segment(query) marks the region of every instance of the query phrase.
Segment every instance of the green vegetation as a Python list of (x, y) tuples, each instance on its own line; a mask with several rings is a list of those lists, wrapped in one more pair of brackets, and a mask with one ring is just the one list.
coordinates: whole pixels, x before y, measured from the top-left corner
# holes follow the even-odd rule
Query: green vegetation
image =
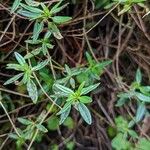
[[(10, 49), (8, 53), (0, 52), (0, 64), (2, 64), (0, 70), (0, 83), (0, 115), (0, 149), (8, 149), (8, 144), (12, 145), (12, 149), (22, 150), (25, 149), (29, 150), (48, 149), (53, 150), (64, 149), (71, 150), (87, 148), (123, 150), (149, 150), (150, 146), (150, 140), (148, 132), (150, 128), (149, 125), (150, 84), (149, 53), (148, 48), (150, 39), (148, 31), (149, 18), (144, 19), (144, 17), (149, 17), (149, 3), (145, 0), (89, 0), (81, 1), (75, 0), (69, 1), (61, 0), (51, 1), (15, 0), (14, 2), (10, 1), (6, 4), (2, 5), (2, 11), (7, 11), (12, 19), (8, 22), (8, 26), (4, 28), (4, 23), (10, 20), (0, 15), (3, 18), (0, 24), (2, 46), (0, 45), (5, 50), (4, 46), (12, 42), (16, 44), (14, 49)], [(144, 44), (140, 43), (142, 37), (146, 41)], [(6, 42), (7, 38), (11, 41)]]

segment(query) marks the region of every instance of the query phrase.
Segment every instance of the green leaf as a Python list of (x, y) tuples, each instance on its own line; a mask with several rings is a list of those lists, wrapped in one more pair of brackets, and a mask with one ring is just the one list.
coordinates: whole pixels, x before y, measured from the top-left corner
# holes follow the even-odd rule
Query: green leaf
[(62, 92), (63, 92), (68, 95), (69, 95), (74, 93), (74, 91), (66, 87), (59, 84), (55, 84), (54, 87), (61, 91)]
[(67, 109), (68, 111), (71, 106), (73, 102), (74, 101), (69, 101), (66, 103), (65, 104), (61, 110), (56, 114), (59, 115), (67, 111)]
[(135, 93), (133, 92), (123, 93), (123, 92), (117, 95), (117, 96), (121, 98), (128, 99), (132, 98), (133, 97)]
[(94, 64), (94, 62), (91, 56), (87, 51), (86, 53), (86, 57), (90, 66), (93, 66)]
[(49, 37), (53, 34), (49, 31), (48, 30), (44, 36), (44, 40), (45, 39), (51, 38)]
[(71, 77), (69, 81), (72, 88), (75, 89), (75, 80), (72, 78)]
[(35, 13), (28, 11), (20, 9), (20, 10), (17, 11), (17, 13), (25, 17), (27, 17), (31, 19), (32, 20), (37, 19), (41, 17), (41, 14), (39, 13)]
[(110, 60), (106, 60), (108, 61), (104, 61), (97, 63), (94, 67), (94, 69), (98, 69), (100, 73), (101, 69), (102, 70), (111, 63), (113, 62)]
[(21, 77), (23, 76), (23, 73), (19, 73), (21, 74), (16, 75), (5, 82), (4, 85), (7, 85), (16, 81)]
[(26, 0), (24, 1), (28, 4), (26, 5), (33, 6), (39, 6), (40, 4), (41, 3), (31, 0)]
[(44, 12), (43, 11), (37, 8), (30, 6), (29, 6), (25, 4), (21, 3), (20, 5), (25, 9), (31, 12), (40, 14)]
[(38, 93), (36, 85), (32, 80), (29, 80), (27, 83), (27, 90), (31, 99), (32, 99), (33, 103), (36, 103), (38, 99)]
[(127, 5), (124, 5), (123, 9), (118, 13), (118, 17), (119, 16), (126, 12), (130, 10), (131, 6), (130, 4), (125, 4)]
[(54, 116), (53, 116), (49, 118), (47, 122), (47, 127), (48, 129), (53, 131), (58, 129), (59, 125), (59, 121), (58, 117)]
[(70, 74), (71, 76), (72, 71), (71, 73), (71, 70), (68, 65), (65, 64), (65, 70), (69, 76)]
[[(41, 40), (35, 40), (37, 41), (29, 40), (24, 41), (29, 44), (33, 44), (34, 45), (42, 43), (41, 42)], [(39, 49), (38, 47), (37, 49)], [(34, 50), (33, 49), (33, 51), (34, 51)]]
[(56, 25), (53, 23), (49, 23), (48, 26), (49, 30), (51, 31), (55, 38), (56, 37), (58, 39), (62, 39), (63, 37), (60, 32)]
[(82, 117), (85, 121), (87, 123), (90, 125), (92, 123), (92, 119), (91, 114), (87, 107), (82, 103), (79, 103), (78, 105), (78, 109)]
[(135, 96), (140, 100), (144, 102), (150, 102), (150, 96), (147, 96), (141, 93), (137, 92), (135, 92)]
[(21, 118), (20, 117), (16, 119), (21, 123), (25, 125), (29, 125), (33, 123), (33, 122), (27, 119)]
[(55, 16), (53, 17), (52, 18), (52, 19), (55, 23), (60, 24), (67, 22), (72, 19), (71, 17), (63, 16)]
[(136, 82), (140, 84), (142, 80), (142, 75), (140, 69), (137, 69), (136, 74)]
[(40, 63), (36, 66), (31, 69), (34, 71), (35, 71), (39, 70), (43, 68), (48, 64), (49, 60), (44, 60), (44, 61)]
[(15, 0), (11, 9), (11, 12), (9, 13), (14, 13), (18, 8), (20, 4), (21, 0)]
[(49, 17), (51, 15), (49, 10), (47, 6), (43, 3), (41, 3), (41, 7), (43, 8), (44, 12), (44, 14), (47, 16), (45, 17)]
[(116, 118), (115, 119), (115, 123), (117, 127), (117, 130), (123, 133), (127, 133), (126, 132), (128, 128), (128, 121), (126, 120), (121, 116), (120, 116)]
[(105, 9), (109, 9), (115, 5), (116, 3), (117, 2), (114, 2), (110, 3), (103, 8)]
[(65, 112), (61, 113), (59, 124), (61, 125), (67, 118), (68, 117), (71, 110), (71, 104), (69, 108), (68, 106), (68, 108)]
[(138, 138), (138, 134), (133, 130), (128, 130), (129, 135), (134, 138)]
[(66, 143), (66, 146), (67, 150), (74, 150), (75, 148), (75, 143), (76, 142), (70, 141)]
[(78, 90), (78, 93), (82, 94), (81, 93), (81, 92), (85, 85), (85, 81), (83, 81), (78, 88), (77, 92)]
[(13, 133), (9, 133), (8, 136), (13, 139), (17, 140), (19, 138), (17, 134)]
[(110, 0), (95, 0), (95, 7), (96, 9), (103, 8), (106, 6), (108, 5), (106, 4), (110, 4)]
[(137, 121), (135, 122), (137, 122), (141, 121), (144, 115), (145, 115), (146, 109), (144, 104), (142, 103), (140, 103), (140, 105), (138, 107), (135, 120)]
[(70, 117), (69, 117), (64, 121), (63, 125), (69, 128), (69, 129), (73, 129), (74, 127), (74, 120)]
[(122, 133), (118, 133), (114, 139), (112, 141), (112, 147), (116, 150), (129, 150), (130, 149), (131, 150), (131, 143), (125, 139), (123, 134)]
[(140, 138), (140, 139), (137, 145), (136, 146), (135, 150), (149, 150), (150, 146), (150, 140), (148, 140), (144, 138)]
[(14, 53), (17, 60), (19, 64), (23, 66), (25, 63), (26, 65), (26, 63), (25, 59), (18, 53), (16, 52)]
[(119, 107), (125, 104), (125, 102), (129, 99), (124, 98), (120, 97), (122, 98), (118, 98), (120, 99), (118, 100), (116, 105), (114, 106)]
[(27, 59), (29, 59), (37, 55), (41, 52), (41, 49), (39, 48), (37, 49), (36, 49), (32, 51), (27, 54), (26, 54), (24, 58)]
[(140, 88), (139, 88), (141, 92), (145, 94), (145, 93), (149, 93), (150, 91), (150, 86), (140, 86)]
[(50, 48), (48, 49), (53, 49), (54, 47), (55, 46), (49, 43), (46, 43), (46, 47)]
[(39, 35), (43, 29), (44, 28), (44, 24), (43, 21), (39, 23), (37, 20), (34, 25), (33, 34), (32, 39), (33, 37), (33, 42), (34, 42), (38, 39)]
[(82, 103), (91, 103), (92, 102), (92, 98), (88, 96), (81, 96), (80, 98), (79, 96), (79, 101)]
[(86, 94), (87, 94), (97, 88), (100, 84), (101, 83), (97, 83), (97, 84), (92, 85), (82, 89), (81, 91), (81, 95)]
[[(53, 14), (60, 12), (61, 10), (65, 8), (68, 4), (66, 4), (62, 6), (59, 5), (61, 4), (63, 0), (61, 0), (51, 8), (50, 13)], [(59, 8), (59, 6), (60, 6), (60, 7)]]
[(40, 124), (36, 124), (37, 129), (45, 133), (49, 131), (44, 127), (44, 126)]
[(24, 71), (24, 67), (18, 64), (7, 64), (7, 69), (13, 69), (19, 71)]
[(48, 52), (48, 49), (45, 43), (43, 43), (42, 46), (42, 51), (45, 56)]
[(28, 72), (25, 72), (23, 76), (22, 82), (25, 84), (27, 83), (30, 78), (30, 74), (29, 76)]

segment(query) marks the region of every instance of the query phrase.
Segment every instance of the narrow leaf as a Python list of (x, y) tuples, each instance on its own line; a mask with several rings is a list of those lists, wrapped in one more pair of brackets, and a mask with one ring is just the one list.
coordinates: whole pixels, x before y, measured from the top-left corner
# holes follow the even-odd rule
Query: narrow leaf
[(82, 103), (79, 103), (78, 105), (78, 109), (82, 117), (85, 121), (86, 123), (91, 124), (92, 122), (91, 114), (87, 107)]
[(92, 102), (92, 98), (88, 96), (83, 96), (79, 97), (80, 102), (83, 103), (91, 103)]
[(20, 117), (16, 119), (21, 123), (25, 125), (28, 125), (32, 124), (32, 121), (28, 120), (29, 119), (21, 118)]
[(144, 115), (145, 115), (146, 109), (144, 104), (142, 103), (140, 103), (140, 105), (138, 107), (135, 119), (137, 123), (138, 122), (141, 121)]
[(13, 139), (17, 140), (19, 138), (17, 134), (11, 133), (9, 133), (8, 136)]
[(44, 126), (40, 124), (36, 124), (36, 126), (38, 129), (39, 130), (45, 133), (49, 131), (44, 127)]
[(61, 113), (59, 124), (61, 125), (66, 119), (68, 117), (71, 110), (71, 106), (69, 107), (68, 108), (64, 113)]
[(42, 31), (44, 27), (44, 23), (42, 22), (40, 22), (40, 23), (36, 21), (34, 25), (33, 34), (32, 39), (33, 37), (33, 42), (34, 42), (38, 39), (39, 35)]
[(133, 130), (128, 130), (129, 135), (134, 138), (138, 138), (138, 134)]
[(40, 4), (41, 3), (31, 0), (25, 0), (26, 3), (30, 6), (39, 6)]
[(140, 84), (142, 80), (142, 75), (140, 69), (137, 69), (136, 74), (136, 82)]
[(91, 66), (95, 63), (94, 62), (91, 56), (87, 51), (86, 53), (86, 57), (90, 66)]
[(16, 64), (7, 64), (7, 69), (13, 69), (19, 71), (24, 71), (24, 67), (20, 66), (22, 65)]
[(41, 7), (42, 7), (46, 16), (49, 16), (50, 14), (50, 12), (47, 6), (43, 3), (41, 3)]
[[(61, 0), (51, 8), (50, 13), (53, 14), (54, 14), (60, 11), (64, 8), (63, 6), (59, 7), (63, 0)], [(62, 9), (60, 8), (63, 7)]]
[(57, 114), (58, 115), (59, 115), (67, 111), (71, 106), (73, 101), (68, 101), (64, 106)]
[(14, 13), (18, 8), (20, 4), (21, 0), (15, 0), (11, 9), (11, 12), (9, 13)]
[(74, 94), (74, 91), (66, 87), (59, 84), (55, 84), (54, 87), (55, 87), (62, 92), (63, 92), (68, 95), (72, 94), (73, 92)]
[(60, 24), (67, 22), (72, 19), (71, 17), (63, 16), (55, 16), (53, 17), (52, 18), (52, 19), (55, 23)]
[(41, 14), (39, 13), (32, 13), (32, 12), (20, 9), (20, 10), (17, 11), (17, 13), (25, 17), (27, 17), (31, 19), (31, 20), (34, 19), (32, 20), (37, 19), (41, 17)]
[(140, 100), (144, 102), (150, 102), (150, 96), (148, 96), (138, 92), (135, 92), (135, 96)]
[(36, 103), (38, 98), (38, 94), (36, 84), (31, 80), (30, 79), (27, 83), (27, 90), (31, 99), (32, 99), (33, 103)]
[(37, 55), (41, 52), (41, 49), (39, 48), (37, 49), (36, 49), (32, 51), (27, 54), (26, 54), (24, 58), (27, 59), (31, 58)]
[(36, 66), (31, 69), (34, 71), (36, 71), (41, 69), (47, 65), (49, 61), (50, 60), (46, 60), (40, 63)]
[(20, 65), (22, 65), (26, 64), (26, 62), (24, 58), (17, 52), (14, 53), (17, 60)]
[(64, 5), (54, 9), (52, 8), (50, 12), (51, 14), (55, 14), (59, 12), (65, 8), (68, 4), (68, 3)]
[(60, 32), (56, 25), (53, 23), (49, 23), (49, 26), (48, 26), (50, 30), (54, 36), (55, 37), (58, 39), (62, 39), (63, 37)]
[(120, 99), (118, 100), (116, 105), (114, 106), (119, 107), (125, 104), (125, 103), (128, 99), (121, 97), (122, 98), (118, 98)]
[(28, 73), (26, 71), (23, 76), (23, 78), (21, 82), (24, 82), (22, 83), (26, 84), (30, 78)]
[(37, 8), (30, 6), (29, 6), (25, 4), (21, 3), (20, 5), (25, 9), (31, 12), (40, 14), (44, 12), (43, 11)]
[(5, 82), (4, 85), (6, 85), (12, 83), (16, 81), (22, 76), (23, 76), (23, 73), (19, 73), (21, 74), (16, 75)]
[(81, 90), (81, 94), (86, 94), (92, 91), (98, 87), (99, 86), (99, 82), (98, 84), (95, 84), (88, 87), (84, 88)]

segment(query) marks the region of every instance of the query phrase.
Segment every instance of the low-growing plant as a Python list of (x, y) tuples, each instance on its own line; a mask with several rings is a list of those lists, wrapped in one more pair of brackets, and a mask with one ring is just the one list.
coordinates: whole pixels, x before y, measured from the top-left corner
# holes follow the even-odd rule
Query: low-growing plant
[(36, 103), (38, 98), (37, 86), (36, 85), (33, 80), (33, 75), (31, 74), (35, 71), (37, 71), (41, 69), (47, 65), (49, 61), (50, 60), (45, 60), (36, 65), (37, 66), (32, 67), (29, 65), (28, 64), (24, 58), (25, 57), (22, 57), (19, 53), (15, 52), (15, 56), (18, 63), (19, 64), (7, 64), (7, 69), (13, 69), (17, 71), (21, 71), (23, 73), (20, 73), (11, 78), (4, 83), (4, 85), (10, 84), (16, 82), (14, 81), (18, 81), (22, 76), (22, 81), (21, 79), (20, 83), (23, 84), (21, 83), (26, 84), (28, 93), (29, 93), (29, 95), (34, 103)]
[(42, 133), (45, 133), (49, 131), (41, 124), (43, 118), (45, 114), (43, 113), (41, 113), (41, 114), (37, 119), (36, 121), (28, 120), (30, 119), (20, 118), (19, 116), (18, 120), (21, 124), (25, 126), (25, 128), (23, 129), (18, 129), (20, 128), (17, 129), (19, 133), (20, 136), (18, 136), (18, 135), (14, 133), (10, 133), (9, 136), (10, 137), (15, 140), (16, 140), (17, 149), (21, 149), (21, 148), (26, 141), (28, 140), (32, 140), (32, 139), (34, 136), (38, 128), (38, 131), (40, 131), (38, 135), (37, 135), (35, 140), (38, 141), (42, 138)]
[(121, 10), (119, 10), (118, 15), (124, 14), (125, 13), (131, 10), (132, 6), (136, 4), (140, 6), (141, 7), (145, 8), (147, 11), (147, 8), (145, 4), (144, 6), (144, 2), (146, 2), (146, 0), (112, 0), (112, 2), (111, 2), (103, 8), (108, 9), (114, 6), (114, 5), (118, 5), (118, 3), (121, 7)]
[(31, 37), (34, 43), (37, 39), (38, 39), (39, 35), (43, 30), (45, 24), (47, 25), (48, 31), (50, 31), (56, 38), (61, 39), (62, 37), (62, 36), (57, 26), (57, 25), (65, 23), (70, 20), (71, 20), (71, 17), (65, 16), (55, 16), (55, 14), (59, 12), (67, 6), (67, 4), (62, 5), (60, 4), (64, 1), (62, 0), (61, 0), (51, 8), (51, 9), (42, 2), (38, 2), (30, 0), (25, 0), (25, 3), (22, 2), (22, 0), (15, 0), (15, 1), (13, 4), (11, 11), (12, 13), (16, 11), (17, 11), (18, 14), (28, 18), (31, 20), (34, 20), (35, 22), (33, 30), (33, 36)]
[(88, 62), (87, 67), (82, 68), (85, 70), (83, 72), (78, 75), (77, 74), (77, 79), (79, 83), (81, 83), (85, 81), (86, 83), (86, 85), (90, 85), (95, 83), (96, 82), (100, 80), (100, 77), (104, 71), (105, 67), (111, 63), (113, 61), (109, 60), (101, 62), (98, 62), (94, 60), (88, 52), (86, 52), (86, 57)]
[[(21, 128), (13, 128), (19, 133), (12, 132), (8, 136), (16, 140), (17, 149), (20, 150), (23, 145), (26, 144), (26, 141), (30, 141), (28, 149), (31, 147), (34, 140), (39, 141), (42, 139), (43, 134), (49, 131), (59, 130), (59, 126), (62, 125), (69, 129), (73, 129), (75, 124), (73, 118), (69, 117), (72, 109), (74, 109), (79, 112), (84, 121), (88, 124), (92, 124), (92, 116), (88, 105), (93, 102), (91, 93), (100, 86), (100, 78), (103, 73), (105, 68), (112, 62), (111, 60), (101, 61), (95, 60), (87, 51), (86, 54), (87, 63), (80, 66), (70, 67), (66, 64), (59, 70), (60, 66), (56, 63), (58, 69), (56, 74), (52, 63), (52, 59), (49, 50), (54, 48), (53, 42), (53, 38), (57, 38), (58, 41), (63, 37), (59, 29), (59, 25), (67, 22), (71, 20), (71, 17), (65, 16), (57, 16), (56, 14), (65, 8), (68, 4), (61, 0), (57, 3), (49, 6), (46, 2), (40, 2), (29, 0), (15, 0), (10, 13), (16, 13), (34, 22), (33, 31), (33, 35), (26, 40), (27, 48), (27, 52), (25, 56), (22, 55), (17, 52), (14, 53), (17, 63), (11, 63), (7, 64), (7, 69), (12, 69), (19, 73), (8, 80), (3, 84), (6, 85), (16, 83), (16, 85), (26, 85), (25, 93), (27, 90), (29, 96), (36, 105), (38, 101), (42, 101), (45, 95), (50, 101), (38, 117), (28, 118), (18, 117), (18, 122), (21, 123)], [(118, 94), (119, 99), (117, 102), (116, 106), (120, 107), (130, 100), (136, 100), (137, 104), (137, 111), (134, 120), (137, 123), (142, 120), (145, 115), (149, 114), (148, 109), (146, 104), (150, 102), (150, 86), (142, 86), (142, 74), (139, 68), (136, 73), (135, 81), (130, 85), (129, 90)], [(141, 149), (148, 150), (149, 142), (146, 138), (138, 138), (138, 134), (131, 128), (133, 127), (132, 120), (129, 122), (120, 116), (115, 119), (116, 129), (117, 133), (112, 142), (112, 147), (117, 150), (139, 150)], [(120, 7), (119, 15), (129, 11), (134, 3), (145, 8), (144, 4), (145, 0), (124, 0), (100, 1), (96, 0), (95, 4), (97, 8), (104, 7), (107, 9), (115, 5)], [(74, 149), (74, 142), (70, 141), (70, 142), (65, 143), (66, 148), (71, 150)], [(53, 144), (54, 149), (58, 149), (58, 145)], [(38, 62), (37, 54), (42, 61)], [(47, 67), (49, 62), (51, 68)], [(137, 141), (136, 146), (133, 141)], [(1, 104), (5, 110), (3, 103)], [(45, 32), (44, 35), (40, 33)], [(58, 116), (58, 115), (60, 115), (60, 120)], [(37, 84), (39, 88), (38, 90)]]
[(138, 107), (137, 110), (135, 118), (136, 123), (137, 122), (141, 121), (146, 114), (148, 115), (149, 114), (147, 109), (145, 105), (150, 103), (150, 86), (143, 86), (142, 83), (142, 74), (140, 70), (141, 69), (137, 69), (136, 74), (135, 81), (131, 84), (128, 92), (123, 92), (119, 94), (118, 93), (119, 100), (117, 102), (116, 106), (119, 107), (123, 105), (130, 100), (131, 100), (135, 99), (137, 102)]
[(67, 87), (63, 86), (59, 84), (54, 84), (55, 93), (61, 97), (66, 97), (66, 102), (62, 109), (56, 114), (61, 115), (60, 124), (62, 124), (68, 116), (70, 112), (72, 106), (74, 106), (75, 109), (78, 110), (85, 121), (86, 122), (89, 124), (93, 123), (92, 122), (90, 111), (88, 109), (85, 104), (91, 103), (92, 102), (92, 98), (85, 95), (92, 91), (98, 87), (99, 83), (97, 84), (91, 85), (87, 87), (84, 87), (85, 83), (84, 81), (78, 88), (78, 89), (74, 91), (71, 89)]
[[(112, 147), (116, 150), (142, 150), (140, 149), (144, 150), (148, 150), (150, 145), (150, 141), (148, 139), (139, 137), (137, 133), (132, 128), (130, 125), (130, 122), (129, 122), (121, 116), (120, 116), (116, 118), (115, 117), (115, 121), (117, 132), (116, 136), (112, 139)], [(135, 139), (137, 142), (138, 140), (137, 144), (134, 144)]]

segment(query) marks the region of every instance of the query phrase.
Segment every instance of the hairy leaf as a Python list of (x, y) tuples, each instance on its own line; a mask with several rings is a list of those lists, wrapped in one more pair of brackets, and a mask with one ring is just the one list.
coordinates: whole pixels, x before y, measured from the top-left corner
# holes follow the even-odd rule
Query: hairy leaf
[(78, 109), (82, 117), (85, 121), (86, 123), (91, 124), (92, 122), (91, 114), (87, 107), (82, 103), (79, 103), (78, 105)]
[(38, 94), (36, 84), (31, 80), (30, 79), (27, 83), (27, 90), (31, 99), (32, 99), (33, 103), (36, 103), (38, 98)]
[(21, 77), (23, 76), (23, 73), (19, 73), (21, 74), (16, 75), (5, 82), (4, 85), (10, 84), (16, 81)]

